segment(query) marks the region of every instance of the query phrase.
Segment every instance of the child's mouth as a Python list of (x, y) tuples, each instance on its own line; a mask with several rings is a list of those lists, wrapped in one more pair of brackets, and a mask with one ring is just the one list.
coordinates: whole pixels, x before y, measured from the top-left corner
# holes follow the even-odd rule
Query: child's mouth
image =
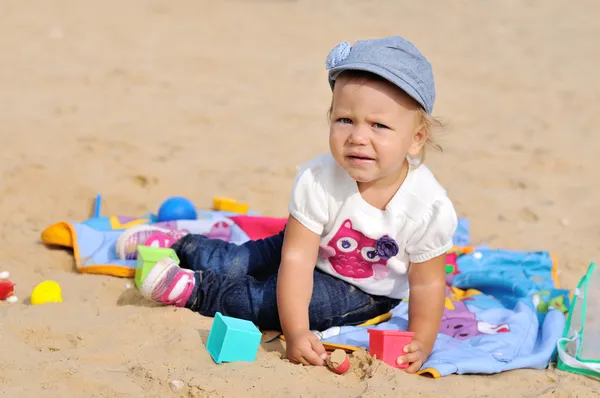
[(374, 159), (370, 157), (361, 155), (349, 155), (348, 157), (350, 161), (358, 163), (362, 163), (369, 162), (373, 161)]

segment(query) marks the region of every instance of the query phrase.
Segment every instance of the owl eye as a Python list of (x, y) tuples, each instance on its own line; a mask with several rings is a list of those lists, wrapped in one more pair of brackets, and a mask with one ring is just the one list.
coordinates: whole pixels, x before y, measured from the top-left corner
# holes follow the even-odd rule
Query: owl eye
[(376, 262), (380, 260), (380, 258), (377, 253), (375, 249), (372, 247), (363, 247), (361, 250), (362, 257), (367, 261), (372, 262)]
[(358, 245), (356, 241), (352, 238), (347, 237), (339, 240), (338, 239), (337, 245), (338, 249), (343, 252), (349, 252), (354, 251), (357, 247)]

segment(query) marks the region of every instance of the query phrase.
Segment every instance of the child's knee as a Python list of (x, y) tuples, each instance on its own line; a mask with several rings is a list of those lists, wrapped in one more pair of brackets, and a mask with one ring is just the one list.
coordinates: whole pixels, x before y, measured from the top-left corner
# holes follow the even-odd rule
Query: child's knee
[(184, 236), (178, 241), (171, 246), (171, 247), (179, 256), (183, 256), (192, 254), (196, 254), (199, 249), (201, 240), (206, 237), (200, 235), (189, 234)]

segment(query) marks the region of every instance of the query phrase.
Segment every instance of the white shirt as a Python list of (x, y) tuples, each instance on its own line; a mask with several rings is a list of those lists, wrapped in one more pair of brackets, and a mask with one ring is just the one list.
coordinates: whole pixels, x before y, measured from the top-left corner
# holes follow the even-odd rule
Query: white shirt
[(404, 182), (383, 211), (372, 206), (363, 199), (354, 180), (336, 163), (331, 154), (322, 155), (303, 165), (295, 178), (289, 208), (290, 214), (308, 229), (321, 236), (317, 268), (345, 281), (372, 295), (379, 295), (399, 299), (408, 298), (409, 290), (407, 271), (410, 263), (414, 266), (443, 254), (452, 247), (452, 238), (457, 226), (456, 212), (444, 189), (426, 166), (410, 167)]

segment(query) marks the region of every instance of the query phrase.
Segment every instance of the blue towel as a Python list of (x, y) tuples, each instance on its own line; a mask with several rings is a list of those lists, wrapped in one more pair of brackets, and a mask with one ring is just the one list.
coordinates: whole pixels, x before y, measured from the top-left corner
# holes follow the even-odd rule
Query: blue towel
[[(490, 374), (520, 368), (546, 368), (555, 355), (556, 343), (562, 335), (565, 323), (565, 313), (569, 305), (569, 290), (557, 289), (553, 277), (555, 264), (549, 252), (525, 252), (482, 248), (458, 258), (458, 273), (452, 276), (446, 292), (446, 306), (442, 323), (432, 354), (421, 369), (421, 373), (430, 373), (433, 377), (470, 373)], [(322, 342), (331, 346), (337, 345), (369, 348), (368, 328), (392, 330), (408, 330), (408, 302), (403, 302), (392, 310), (390, 319), (375, 326), (348, 326), (330, 329), (322, 332)]]

